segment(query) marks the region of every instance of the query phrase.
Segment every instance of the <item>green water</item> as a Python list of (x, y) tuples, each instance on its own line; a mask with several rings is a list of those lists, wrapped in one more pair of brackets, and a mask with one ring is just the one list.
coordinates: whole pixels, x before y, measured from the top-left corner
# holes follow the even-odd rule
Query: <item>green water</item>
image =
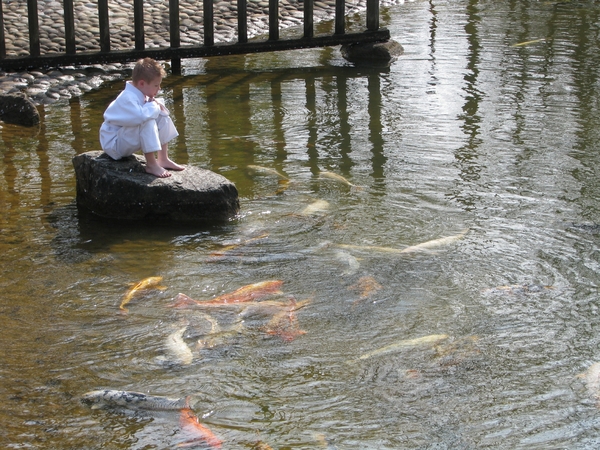
[[(0, 249), (2, 256), (0, 315), (0, 444), (3, 448), (118, 449), (173, 448), (184, 440), (177, 413), (92, 410), (78, 401), (82, 393), (103, 387), (174, 397), (193, 396), (198, 419), (223, 440), (223, 449), (253, 448), (259, 440), (277, 449), (519, 449), (593, 449), (599, 445), (600, 413), (593, 384), (578, 376), (600, 358), (598, 297), (600, 250), (598, 171), (600, 8), (596, 2), (419, 1), (382, 9), (382, 22), (406, 51), (388, 70), (351, 67), (334, 48), (185, 62), (183, 75), (165, 78), (163, 93), (181, 136), (170, 146), (173, 160), (218, 172), (235, 183), (240, 195), (241, 215), (223, 226), (205, 227), (107, 223), (76, 211), (73, 155), (99, 149), (98, 131), (105, 106), (122, 90), (122, 81), (68, 102), (41, 107), (42, 126), (34, 131), (2, 124), (0, 132)], [(282, 302), (309, 300), (284, 327), (305, 332), (288, 341), (276, 333), (272, 310), (169, 308), (178, 292), (202, 301), (264, 280), (282, 280), (284, 292), (267, 300)], [(126, 315), (118, 307), (130, 286), (149, 276), (162, 276), (166, 290), (150, 290), (130, 301)], [(170, 334), (186, 325), (184, 340), (194, 354), (190, 364), (179, 363), (165, 344)], [(467, 235), (424, 252), (398, 253), (409, 246), (462, 233)], [(290, 179), (250, 173), (248, 164), (273, 168)], [(357, 187), (321, 177), (323, 170), (339, 174)], [(209, 315), (225, 333), (211, 337)], [(440, 342), (404, 341), (447, 334)], [(389, 352), (370, 353), (391, 345)]]

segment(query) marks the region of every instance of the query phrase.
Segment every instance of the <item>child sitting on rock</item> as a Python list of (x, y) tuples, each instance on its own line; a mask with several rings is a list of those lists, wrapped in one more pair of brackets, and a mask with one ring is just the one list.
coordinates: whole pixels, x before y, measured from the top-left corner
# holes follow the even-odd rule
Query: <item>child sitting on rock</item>
[(167, 170), (181, 170), (185, 168), (168, 158), (168, 142), (177, 137), (178, 133), (171, 119), (162, 99), (154, 98), (159, 92), (162, 80), (166, 73), (162, 66), (152, 58), (145, 58), (137, 61), (134, 67), (131, 81), (127, 81), (125, 88), (108, 107), (104, 114), (104, 121), (100, 129), (100, 143), (103, 151), (115, 160), (129, 156), (141, 149), (146, 160), (146, 172), (161, 178), (170, 177), (171, 173)]

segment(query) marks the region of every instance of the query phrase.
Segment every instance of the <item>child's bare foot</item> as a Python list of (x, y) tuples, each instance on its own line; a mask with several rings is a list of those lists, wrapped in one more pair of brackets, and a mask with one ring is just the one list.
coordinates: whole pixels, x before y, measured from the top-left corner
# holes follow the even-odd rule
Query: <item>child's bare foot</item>
[(180, 171), (185, 169), (185, 167), (176, 163), (169, 159), (163, 160), (159, 158), (158, 163), (159, 165), (165, 169), (172, 170)]
[(146, 172), (159, 178), (166, 178), (171, 176), (171, 173), (166, 170), (162, 167), (158, 165), (156, 166), (148, 166), (147, 164), (146, 169), (145, 167)]

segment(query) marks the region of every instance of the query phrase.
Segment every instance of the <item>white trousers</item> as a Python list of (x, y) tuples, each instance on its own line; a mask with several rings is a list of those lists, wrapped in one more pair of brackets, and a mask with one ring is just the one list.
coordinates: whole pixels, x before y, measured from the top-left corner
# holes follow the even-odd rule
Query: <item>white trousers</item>
[(171, 118), (167, 115), (160, 114), (156, 120), (152, 119), (139, 126), (131, 127), (122, 127), (118, 130), (114, 145), (109, 149), (105, 149), (105, 152), (112, 158), (116, 160), (129, 156), (141, 149), (143, 153), (147, 153), (156, 152), (162, 149), (162, 145), (167, 143), (179, 135)]

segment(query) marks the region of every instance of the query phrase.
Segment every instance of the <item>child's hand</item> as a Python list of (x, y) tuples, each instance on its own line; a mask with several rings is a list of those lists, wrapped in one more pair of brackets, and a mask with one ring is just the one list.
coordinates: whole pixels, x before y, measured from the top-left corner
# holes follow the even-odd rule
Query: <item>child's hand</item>
[(160, 98), (153, 98), (152, 101), (154, 101), (159, 105), (161, 112), (166, 113), (164, 114), (169, 115), (169, 112), (164, 105), (164, 99)]

